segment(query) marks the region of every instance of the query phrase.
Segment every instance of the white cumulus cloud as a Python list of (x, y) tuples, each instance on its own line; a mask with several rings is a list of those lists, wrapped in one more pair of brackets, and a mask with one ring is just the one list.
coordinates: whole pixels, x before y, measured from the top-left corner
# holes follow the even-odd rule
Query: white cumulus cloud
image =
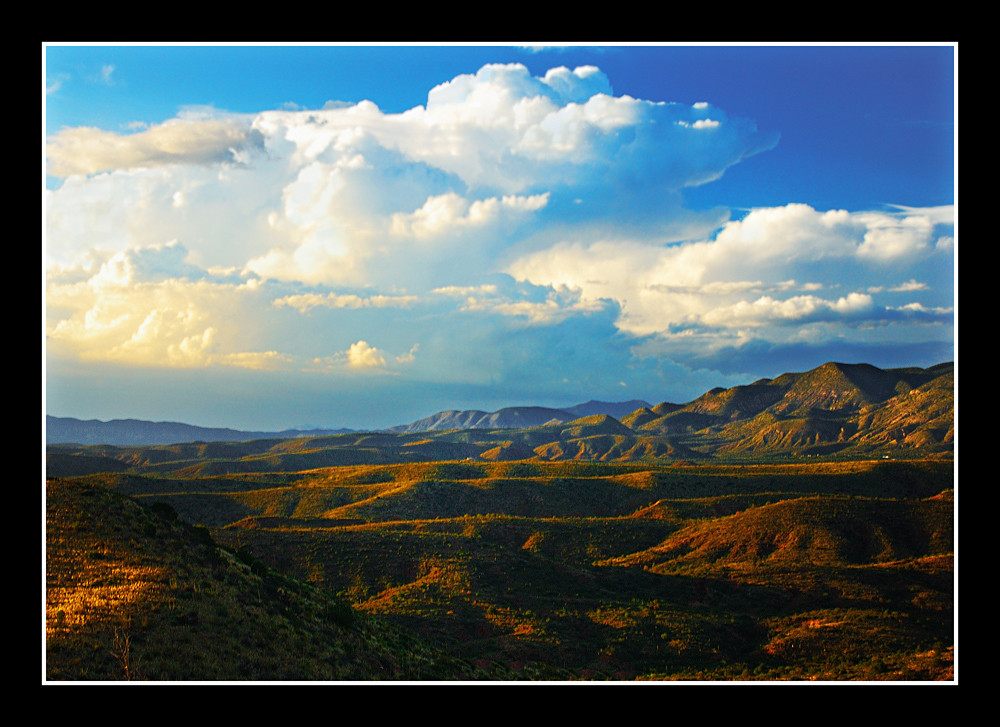
[[(676, 191), (720, 177), (730, 165), (774, 145), (777, 136), (759, 132), (751, 121), (730, 118), (714, 106), (662, 103), (615, 95), (607, 76), (596, 67), (556, 68), (534, 77), (523, 64), (490, 65), (430, 88), (426, 104), (401, 113), (386, 113), (368, 101), (313, 110), (286, 109), (239, 115), (190, 108), (177, 118), (128, 135), (84, 128), (64, 129), (47, 141), (48, 174), (67, 177), (60, 188), (47, 193), (47, 258), (54, 264), (80, 264), (96, 244), (111, 253), (179, 239), (193, 262), (206, 267), (238, 268), (258, 277), (317, 285), (412, 288), (465, 284), (457, 270), (496, 271), (498, 252), (550, 225), (583, 226), (613, 205), (660, 216), (677, 210)], [(710, 142), (699, 126), (714, 125)], [(433, 246), (446, 239), (448, 249)]]
[[(752, 210), (744, 219), (729, 222), (711, 239), (668, 245), (655, 245), (636, 239), (604, 240), (588, 243), (562, 243), (521, 257), (510, 264), (508, 271), (517, 279), (539, 285), (562, 286), (579, 291), (582, 300), (615, 300), (621, 307), (618, 326), (636, 336), (689, 337), (695, 327), (730, 329), (761, 328), (828, 321), (852, 324), (870, 318), (873, 323), (885, 320), (887, 305), (879, 305), (871, 295), (881, 287), (864, 283), (884, 280), (887, 269), (897, 273), (934, 260), (938, 251), (932, 244), (936, 228), (920, 210), (910, 209), (906, 213), (821, 211), (795, 203), (784, 207)], [(897, 289), (908, 293), (929, 290), (927, 285), (910, 283)], [(853, 282), (855, 289), (837, 293), (836, 289)], [(825, 288), (831, 292), (826, 297), (816, 294)]]
[[(822, 210), (798, 203), (751, 210), (737, 220), (725, 209), (685, 211), (683, 192), (717, 179), (745, 158), (775, 147), (778, 136), (709, 103), (671, 103), (616, 95), (608, 77), (595, 66), (558, 67), (536, 77), (523, 64), (490, 65), (429, 88), (425, 104), (394, 114), (368, 101), (310, 109), (286, 108), (239, 115), (192, 108), (172, 120), (124, 134), (85, 128), (65, 129), (48, 138), (48, 172), (63, 182), (45, 193), (46, 331), (49, 349), (74, 358), (144, 365), (423, 372), (428, 377), (452, 376), (450, 365), (460, 358), (468, 370), (455, 374), (484, 385), (533, 362), (508, 343), (530, 341), (539, 356), (572, 348), (579, 366), (591, 361), (580, 342), (593, 333), (615, 346), (604, 363), (618, 368), (633, 344), (662, 352), (681, 340), (709, 349), (768, 341), (852, 335), (866, 325), (937, 325), (949, 314), (935, 296), (954, 247), (954, 209), (898, 206), (876, 211)], [(380, 348), (368, 343), (376, 329)]]
[(130, 134), (120, 134), (87, 127), (66, 128), (60, 131), (47, 144), (48, 173), (57, 176), (67, 176), (77, 174), (93, 174), (110, 170), (171, 164), (207, 164), (234, 160), (238, 150), (248, 146), (258, 146), (261, 140), (244, 122), (228, 119), (189, 120), (172, 119), (141, 132)]
[(348, 365), (354, 368), (369, 368), (384, 367), (386, 362), (384, 354), (378, 349), (373, 347), (363, 340), (360, 340), (351, 345), (347, 352), (347, 359)]
[(501, 214), (515, 214), (539, 210), (547, 204), (548, 194), (526, 196), (506, 195), (500, 198), (494, 197), (470, 202), (453, 192), (428, 198), (423, 206), (411, 213), (397, 213), (392, 216), (391, 227), (392, 234), (425, 238), (445, 234), (452, 230), (482, 226), (497, 221)]

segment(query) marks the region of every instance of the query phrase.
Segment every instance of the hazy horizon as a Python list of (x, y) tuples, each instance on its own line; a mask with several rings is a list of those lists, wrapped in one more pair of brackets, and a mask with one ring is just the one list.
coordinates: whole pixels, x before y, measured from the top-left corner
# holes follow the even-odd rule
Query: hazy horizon
[(559, 48), (503, 46), (189, 46), (49, 45), (43, 49), (45, 164), (43, 406), (53, 416), (107, 420), (129, 418), (258, 431), (296, 428), (384, 429), (449, 409), (495, 409), (525, 405), (565, 407), (596, 399), (688, 402), (714, 386), (731, 386), (836, 360), (891, 368), (955, 360), (955, 111), (956, 47), (944, 46), (624, 46)]

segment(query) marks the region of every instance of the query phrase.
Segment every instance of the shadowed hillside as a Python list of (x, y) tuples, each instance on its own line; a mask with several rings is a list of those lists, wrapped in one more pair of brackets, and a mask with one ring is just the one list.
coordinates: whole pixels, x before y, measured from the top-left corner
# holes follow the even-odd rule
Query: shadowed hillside
[(46, 484), (46, 678), (50, 680), (305, 680), (466, 679), (496, 677), (433, 650), (408, 635), (359, 613), (332, 594), (269, 569), (247, 552), (233, 552), (217, 546), (206, 528), (182, 523), (168, 506), (146, 508), (100, 486), (50, 479)]

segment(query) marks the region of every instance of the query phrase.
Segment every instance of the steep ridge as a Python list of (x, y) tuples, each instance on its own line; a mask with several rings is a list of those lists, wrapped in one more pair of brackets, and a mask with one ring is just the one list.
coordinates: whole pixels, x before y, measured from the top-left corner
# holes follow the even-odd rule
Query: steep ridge
[(800, 451), (811, 446), (819, 454), (841, 452), (852, 446), (867, 449), (883, 447), (946, 448), (954, 442), (954, 364), (942, 363), (924, 370), (916, 367), (882, 370), (870, 365), (831, 362), (804, 373), (786, 373), (774, 379), (763, 379), (746, 386), (712, 389), (687, 405), (660, 404), (665, 415), (651, 419), (647, 410), (638, 410), (626, 417), (633, 429), (650, 433), (674, 435), (704, 433), (711, 429), (719, 454), (759, 454)]
[(953, 443), (955, 426), (954, 411), (954, 376), (951, 370), (926, 383), (889, 399), (881, 407), (862, 410), (855, 419), (858, 433), (853, 437), (859, 442), (878, 444), (893, 442), (914, 447)]
[(684, 409), (692, 413), (710, 415), (723, 419), (740, 419), (755, 415), (771, 406), (781, 399), (785, 392), (778, 386), (771, 383), (731, 387), (730, 389), (713, 389)]
[(721, 418), (715, 415), (685, 409), (678, 410), (657, 418), (638, 427), (639, 431), (647, 433), (654, 433), (662, 435), (680, 434), (697, 432), (720, 423)]
[(568, 422), (560, 432), (561, 438), (577, 438), (591, 436), (613, 434), (624, 435), (633, 433), (631, 429), (609, 415), (593, 415)]
[(781, 376), (772, 383), (777, 385), (793, 378), (785, 393), (780, 406), (776, 407), (776, 413), (783, 414), (806, 408), (815, 408), (833, 411), (854, 410), (881, 403), (898, 394), (920, 385), (943, 374), (939, 369), (929, 373), (919, 369), (896, 369), (882, 370), (868, 364), (847, 364), (830, 362), (803, 374), (794, 374)]
[(621, 422), (631, 429), (638, 429), (642, 426), (658, 418), (657, 414), (647, 407), (641, 407), (620, 418)]

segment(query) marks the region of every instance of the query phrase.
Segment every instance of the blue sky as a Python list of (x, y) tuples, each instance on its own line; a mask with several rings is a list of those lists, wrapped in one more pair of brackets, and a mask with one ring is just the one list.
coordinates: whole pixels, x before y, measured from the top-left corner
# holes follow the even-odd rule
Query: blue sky
[(593, 398), (684, 402), (708, 390), (839, 360), (889, 366), (928, 365), (955, 357), (955, 48), (951, 46), (619, 46), (570, 48), (459, 46), (48, 46), (44, 52), (46, 410), (51, 415), (106, 419), (129, 417), (261, 430), (305, 426), (384, 427), (450, 408), (494, 409), (517, 404), (571, 405)]

